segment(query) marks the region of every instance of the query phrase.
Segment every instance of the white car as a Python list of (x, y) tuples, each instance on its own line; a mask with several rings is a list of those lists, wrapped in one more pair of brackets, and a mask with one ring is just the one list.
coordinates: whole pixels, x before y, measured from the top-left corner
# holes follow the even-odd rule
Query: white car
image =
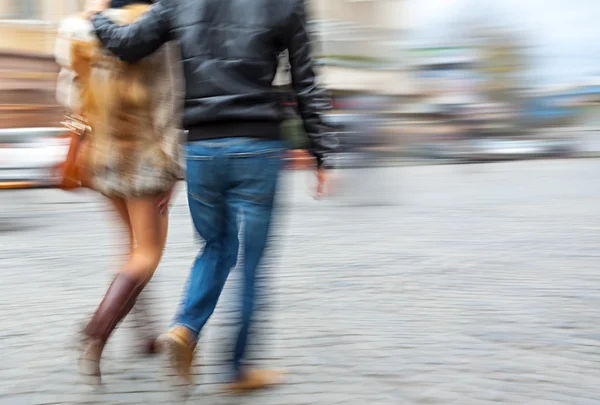
[(13, 129), (0, 129), (0, 189), (11, 189), (56, 186), (58, 181), (56, 169), (64, 160), (69, 146), (69, 139), (65, 130), (61, 128), (17, 128)]

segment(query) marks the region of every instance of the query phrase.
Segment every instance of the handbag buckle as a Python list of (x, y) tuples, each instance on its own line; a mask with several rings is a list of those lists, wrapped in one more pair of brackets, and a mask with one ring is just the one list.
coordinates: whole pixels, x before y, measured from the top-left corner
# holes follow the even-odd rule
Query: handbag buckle
[(82, 138), (87, 132), (91, 130), (91, 127), (87, 124), (85, 120), (82, 116), (75, 114), (69, 114), (65, 116), (65, 120), (60, 123), (70, 130), (76, 133)]

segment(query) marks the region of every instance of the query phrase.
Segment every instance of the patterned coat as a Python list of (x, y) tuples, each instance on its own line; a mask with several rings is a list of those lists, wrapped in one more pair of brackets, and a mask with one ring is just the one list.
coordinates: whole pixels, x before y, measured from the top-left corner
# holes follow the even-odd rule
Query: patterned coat
[[(169, 42), (152, 55), (133, 65), (126, 64), (106, 52), (94, 36), (92, 23), (75, 15), (63, 21), (60, 28), (55, 50), (56, 59), (61, 67), (57, 88), (57, 100), (69, 110), (84, 115), (92, 129), (88, 159), (90, 171), (95, 189), (105, 195), (126, 198), (149, 196), (167, 191), (182, 175), (180, 152), (183, 135), (181, 128), (184, 94), (183, 74), (176, 44)], [(127, 8), (108, 10), (105, 14), (117, 24), (131, 23), (141, 16), (148, 6), (135, 5)]]

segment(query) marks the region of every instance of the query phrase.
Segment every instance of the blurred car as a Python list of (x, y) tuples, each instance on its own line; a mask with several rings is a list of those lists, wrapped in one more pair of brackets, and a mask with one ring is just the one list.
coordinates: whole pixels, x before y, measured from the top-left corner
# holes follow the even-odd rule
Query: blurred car
[(60, 128), (14, 128), (9, 129), (0, 129), (0, 189), (17, 189), (37, 187), (47, 187), (56, 186), (58, 181), (56, 169), (64, 159), (68, 150), (69, 142), (64, 129)]
[(527, 159), (549, 157), (559, 157), (568, 156), (576, 150), (576, 143), (573, 138), (565, 137), (561, 138), (546, 139), (542, 138), (516, 139), (482, 139), (473, 141), (472, 148), (461, 157), (470, 160), (512, 160)]
[(341, 168), (353, 168), (370, 166), (374, 163), (375, 157), (370, 154), (369, 149), (380, 144), (381, 140), (379, 138), (376, 130), (378, 121), (374, 115), (359, 113), (342, 113), (340, 114), (328, 114), (323, 117), (326, 124), (332, 127), (336, 132), (339, 143), (335, 155), (336, 167)]
[(569, 137), (557, 138), (545, 138), (541, 137), (537, 138), (526, 137), (498, 138), (490, 137), (492, 138), (473, 139), (455, 142), (455, 145), (449, 145), (440, 153), (436, 156), (437, 158), (456, 159), (465, 162), (478, 162), (512, 160), (520, 160), (542, 158), (569, 157), (576, 152), (577, 144), (575, 140)]

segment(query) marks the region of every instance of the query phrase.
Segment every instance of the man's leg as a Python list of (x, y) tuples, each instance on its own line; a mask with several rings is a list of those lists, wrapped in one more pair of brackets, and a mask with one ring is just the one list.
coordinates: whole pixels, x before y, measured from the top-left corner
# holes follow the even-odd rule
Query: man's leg
[(256, 305), (256, 298), (257, 290), (256, 281), (259, 265), (266, 247), (272, 215), (272, 211), (273, 207), (272, 203), (257, 204), (253, 202), (245, 204), (243, 212), (244, 230), (243, 288), (242, 292), (240, 328), (234, 354), (234, 366), (238, 369), (242, 366), (242, 362), (246, 351), (252, 318)]
[(197, 338), (215, 308), (231, 268), (235, 265), (238, 253), (237, 222), (227, 215), (224, 193), (227, 181), (227, 166), (219, 156), (221, 149), (205, 146), (200, 142), (188, 145), (187, 173), (188, 199), (191, 216), (196, 230), (205, 243), (204, 250), (196, 259), (186, 285), (186, 289), (170, 332), (162, 336), (159, 342), (171, 357), (171, 363), (180, 376), (190, 380), (190, 369)]
[(237, 260), (239, 244), (237, 223), (226, 215), (225, 202), (223, 198), (211, 205), (197, 199), (194, 195), (189, 195), (189, 202), (190, 209), (195, 227), (199, 234), (205, 242), (203, 252), (196, 258), (187, 282), (185, 295), (182, 299), (178, 313), (174, 320), (173, 326), (183, 326), (190, 330), (197, 337), (214, 311), (230, 271), (235, 265)]
[(234, 353), (234, 366), (238, 381), (231, 388), (244, 389), (260, 388), (275, 382), (271, 373), (252, 371), (244, 368), (243, 362), (248, 342), (249, 333), (256, 304), (256, 280), (260, 263), (268, 241), (278, 177), (281, 167), (281, 143), (269, 141), (256, 141), (242, 157), (232, 159), (232, 179), (235, 185), (227, 195), (228, 205), (236, 208), (243, 222), (243, 238), (244, 244), (242, 306), (240, 327)]

